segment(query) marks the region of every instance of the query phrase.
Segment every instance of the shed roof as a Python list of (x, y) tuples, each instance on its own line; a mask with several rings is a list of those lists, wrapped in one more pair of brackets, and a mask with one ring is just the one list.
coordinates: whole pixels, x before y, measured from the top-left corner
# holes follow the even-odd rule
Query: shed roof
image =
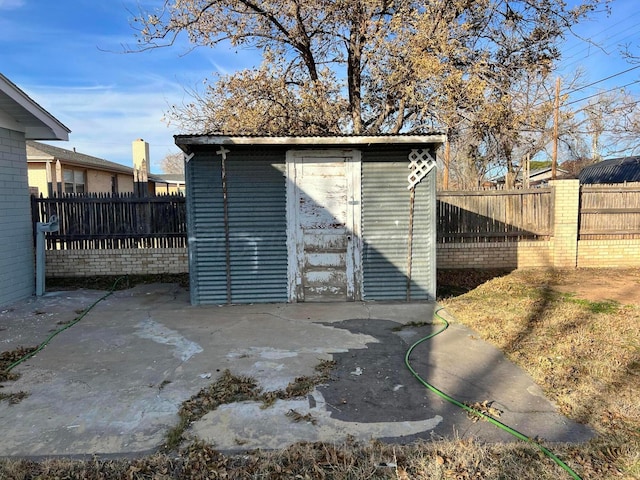
[(0, 73), (0, 126), (25, 133), (25, 139), (30, 140), (68, 140), (69, 129), (32, 99), (22, 90)]
[(585, 168), (578, 175), (581, 184), (612, 184), (628, 182), (640, 182), (640, 156), (635, 156), (631, 157), (625, 157), (602, 161)]
[(218, 145), (269, 146), (314, 146), (318, 147), (337, 146), (348, 146), (352, 147), (374, 145), (398, 145), (441, 144), (445, 142), (447, 136), (443, 133), (438, 132), (427, 134), (377, 135), (344, 135), (310, 136), (272, 136), (240, 135), (202, 134), (174, 135), (175, 142), (183, 151), (190, 153), (191, 147), (195, 146)]

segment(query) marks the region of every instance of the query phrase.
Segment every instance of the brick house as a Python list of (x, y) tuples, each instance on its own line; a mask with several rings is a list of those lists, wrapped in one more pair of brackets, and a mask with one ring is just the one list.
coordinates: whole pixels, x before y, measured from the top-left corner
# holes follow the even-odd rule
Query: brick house
[(3, 186), (0, 202), (0, 228), (4, 234), (0, 245), (0, 306), (33, 295), (35, 289), (34, 272), (33, 227), (31, 220), (27, 169), (26, 142), (33, 140), (68, 140), (69, 129), (39, 105), (6, 77), (0, 73), (0, 180)]
[(131, 193), (135, 192), (140, 194), (173, 193), (172, 182), (149, 172), (149, 145), (140, 138), (132, 143), (133, 168), (86, 154), (35, 141), (26, 141), (29, 185), (30, 194), (50, 197), (54, 192), (83, 194), (88, 193)]

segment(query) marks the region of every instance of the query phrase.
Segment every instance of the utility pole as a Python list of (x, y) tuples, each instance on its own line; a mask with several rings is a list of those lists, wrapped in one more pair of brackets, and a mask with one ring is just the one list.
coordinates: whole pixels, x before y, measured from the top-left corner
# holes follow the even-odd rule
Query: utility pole
[(559, 112), (560, 100), (560, 79), (559, 77), (556, 79), (555, 92), (554, 118), (553, 137), (553, 147), (552, 162), (551, 179), (554, 180), (556, 179), (558, 149)]

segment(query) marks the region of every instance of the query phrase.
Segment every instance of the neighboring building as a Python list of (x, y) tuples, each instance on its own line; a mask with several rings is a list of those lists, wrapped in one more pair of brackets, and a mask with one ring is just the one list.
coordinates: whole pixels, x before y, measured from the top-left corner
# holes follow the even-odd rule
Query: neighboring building
[[(552, 166), (531, 170), (528, 175), (528, 181), (522, 170), (519, 171), (516, 177), (515, 184), (516, 187), (526, 187), (524, 188), (534, 187), (547, 186), (549, 181), (552, 180)], [(560, 168), (556, 168), (556, 179), (564, 178), (568, 178), (569, 172)], [(494, 185), (501, 186), (505, 185), (505, 175), (494, 179)]]
[(578, 176), (581, 184), (615, 184), (640, 182), (640, 156), (635, 156), (631, 157), (625, 157), (602, 161), (589, 166), (581, 170)]
[(175, 142), (186, 154), (187, 205), (191, 301), (195, 304), (274, 302), (389, 300), (434, 300), (436, 292), (436, 149), (445, 141), (445, 134), (404, 136), (270, 137), (208, 135), (178, 135)]
[(32, 195), (52, 196), (54, 192), (59, 193), (107, 193), (111, 194), (124, 193), (154, 194), (158, 191), (165, 193), (169, 185), (160, 177), (149, 172), (149, 144), (139, 139), (132, 143), (133, 168), (78, 152), (74, 149), (69, 150), (34, 141), (27, 141), (27, 153), (29, 184), (29, 190)]
[(67, 140), (70, 130), (28, 96), (7, 78), (0, 73), (0, 177), (3, 186), (0, 198), (0, 229), (2, 233), (0, 244), (0, 306), (34, 294), (35, 287), (33, 229), (29, 196), (26, 151), (26, 142), (30, 140)]
[(185, 185), (185, 174), (158, 174), (160, 175), (153, 175), (164, 182), (164, 184), (156, 184), (156, 194), (183, 194), (184, 196), (186, 190)]

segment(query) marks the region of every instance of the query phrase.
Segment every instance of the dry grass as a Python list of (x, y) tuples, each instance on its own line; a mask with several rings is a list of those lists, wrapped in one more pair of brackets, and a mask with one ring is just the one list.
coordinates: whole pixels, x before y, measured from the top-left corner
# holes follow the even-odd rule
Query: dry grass
[[(559, 444), (548, 446), (584, 479), (640, 478), (640, 345), (639, 340), (640, 306), (601, 301), (590, 301), (554, 291), (554, 286), (562, 282), (565, 272), (516, 272), (488, 281), (479, 275), (459, 282), (468, 293), (443, 300), (447, 308), (460, 322), (473, 328), (484, 338), (500, 347), (513, 361), (525, 368), (568, 417), (590, 424), (599, 434), (593, 441), (582, 445)], [(407, 446), (396, 446), (374, 442), (363, 444), (300, 443), (283, 450), (267, 452), (254, 451), (241, 455), (223, 455), (207, 444), (193, 443), (173, 454), (159, 454), (138, 459), (76, 461), (61, 459), (41, 462), (19, 461), (0, 461), (0, 479), (62, 478), (111, 479), (219, 478), (234, 479), (559, 479), (571, 477), (532, 446), (521, 442), (487, 445), (472, 441), (435, 440)], [(316, 377), (301, 378), (284, 391), (265, 393), (258, 391), (251, 379), (238, 379), (226, 373), (218, 382), (186, 402), (188, 422), (220, 403), (249, 397), (261, 401), (302, 393), (315, 382), (328, 377), (331, 365), (326, 363)]]
[[(554, 287), (563, 283), (564, 272), (518, 271), (485, 283), (466, 294), (442, 302), (457, 319), (479, 332), (483, 338), (498, 346), (511, 360), (526, 369), (566, 416), (594, 427), (600, 436), (588, 445), (571, 447), (568, 454), (587, 472), (586, 478), (607, 478), (617, 472), (623, 477), (640, 478), (640, 339), (639, 335), (640, 305), (623, 305), (608, 301), (589, 301), (556, 291)], [(594, 463), (603, 472), (595, 471)]]

